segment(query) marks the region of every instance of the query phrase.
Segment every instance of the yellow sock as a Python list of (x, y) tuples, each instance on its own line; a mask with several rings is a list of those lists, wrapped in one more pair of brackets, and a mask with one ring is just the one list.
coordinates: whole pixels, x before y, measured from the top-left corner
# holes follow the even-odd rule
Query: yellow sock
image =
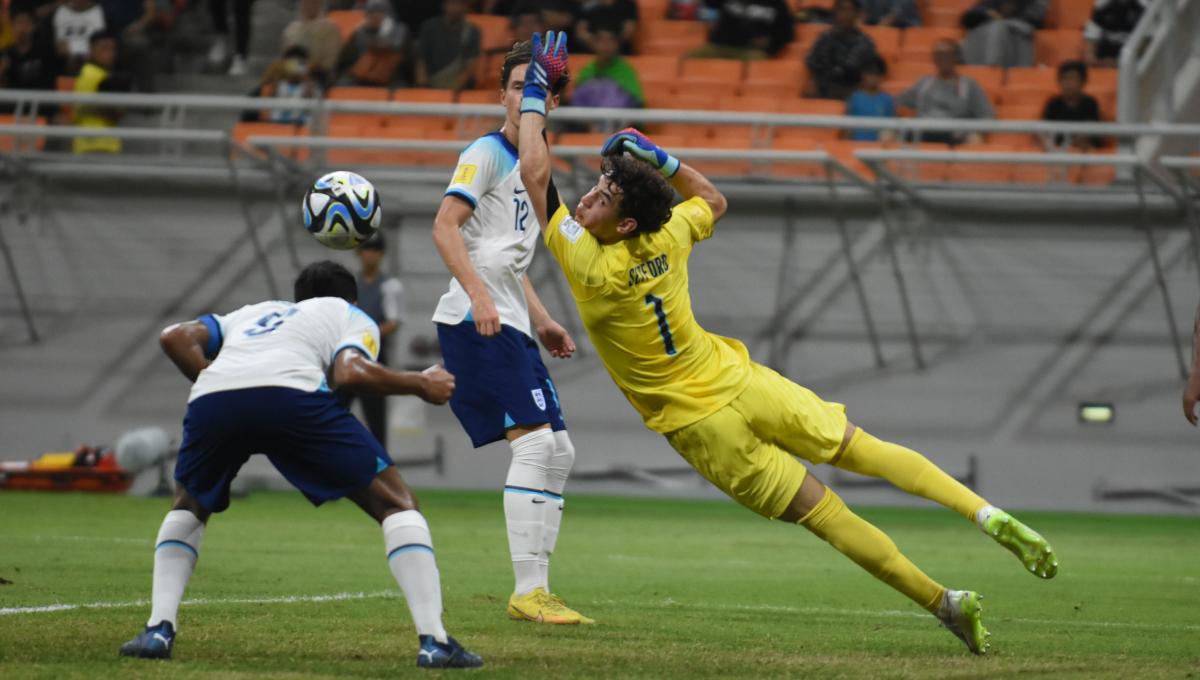
[(864, 475), (885, 479), (900, 489), (936, 502), (961, 514), (974, 523), (977, 511), (988, 505), (987, 501), (947, 474), (918, 452), (893, 443), (882, 441), (859, 428), (851, 439), (842, 455), (832, 463), (837, 467)]
[(879, 529), (859, 517), (845, 505), (841, 498), (828, 487), (820, 503), (798, 522), (877, 578), (904, 594), (930, 613), (936, 613), (945, 589), (926, 575), (900, 552), (894, 542)]

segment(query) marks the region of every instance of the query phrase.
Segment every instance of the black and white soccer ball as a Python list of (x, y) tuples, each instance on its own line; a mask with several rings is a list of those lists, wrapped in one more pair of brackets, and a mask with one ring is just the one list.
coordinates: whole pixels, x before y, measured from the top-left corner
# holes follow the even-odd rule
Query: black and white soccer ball
[(346, 171), (333, 171), (319, 178), (305, 195), (302, 208), (303, 223), (308, 232), (322, 244), (332, 249), (343, 250), (353, 249), (374, 236), (379, 228), (382, 217), (382, 206), (376, 189), (367, 179), (355, 173)]

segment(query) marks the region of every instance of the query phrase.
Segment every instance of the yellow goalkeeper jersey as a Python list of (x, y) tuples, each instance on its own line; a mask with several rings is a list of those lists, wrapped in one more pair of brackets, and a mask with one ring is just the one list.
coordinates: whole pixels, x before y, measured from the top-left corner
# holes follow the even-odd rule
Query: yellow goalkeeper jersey
[(700, 420), (729, 404), (745, 389), (751, 377), (749, 353), (741, 342), (704, 331), (693, 315), (688, 282), (688, 259), (694, 243), (711, 237), (714, 221), (709, 205), (697, 196), (674, 207), (671, 219), (656, 233), (639, 235), (612, 245), (602, 245), (576, 222), (564, 205), (555, 206), (543, 238), (567, 277), (583, 323), (608, 372), (651, 430), (670, 433)]

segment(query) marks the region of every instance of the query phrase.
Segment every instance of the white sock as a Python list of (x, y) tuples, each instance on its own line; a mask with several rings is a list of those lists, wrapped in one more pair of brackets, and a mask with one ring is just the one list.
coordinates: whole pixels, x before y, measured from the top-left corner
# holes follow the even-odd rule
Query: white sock
[(555, 450), (555, 441), (551, 429), (545, 428), (529, 433), (510, 442), (513, 457), (505, 484), (504, 505), (510, 551), (516, 581), (514, 591), (517, 595), (523, 595), (542, 585), (541, 569), (537, 560), (542, 549), (545, 506), (550, 503), (544, 494), (548, 463)]
[(543, 587), (549, 592), (549, 566), (550, 558), (555, 548), (563, 515), (565, 502), (562, 496), (568, 476), (573, 466), (575, 455), (575, 451), (566, 430), (553, 433), (556, 447), (547, 467), (545, 493), (548, 501), (544, 507), (544, 522), (542, 547), (538, 557), (538, 563)]
[(152, 611), (146, 626), (152, 626), (167, 620), (177, 629), (177, 612), (187, 584), (198, 558), (198, 552), (204, 533), (204, 524), (189, 510), (172, 510), (166, 514), (157, 536), (155, 551), (152, 593)]
[(417, 631), (419, 635), (431, 635), (442, 644), (448, 640), (442, 621), (442, 598), (439, 573), (435, 560), (430, 532), (425, 518), (416, 509), (387, 515), (382, 524), (389, 567), (404, 594)]
[(975, 520), (977, 527), (983, 530), (985, 523), (991, 515), (1000, 510), (993, 505), (986, 505), (978, 510), (976, 513)]

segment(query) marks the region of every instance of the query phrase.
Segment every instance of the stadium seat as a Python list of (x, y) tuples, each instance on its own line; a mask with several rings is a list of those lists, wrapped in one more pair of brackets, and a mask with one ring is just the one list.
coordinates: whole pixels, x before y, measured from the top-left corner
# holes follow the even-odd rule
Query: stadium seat
[(333, 10), (326, 13), (326, 17), (337, 26), (343, 43), (345, 43), (354, 32), (365, 21), (365, 13), (361, 10)]
[[(400, 103), (453, 103), (453, 91), (427, 88), (407, 88), (397, 90), (393, 93), (392, 101)], [(444, 116), (388, 116), (385, 122), (386, 126), (403, 125), (411, 125), (429, 129), (452, 129), (457, 119), (456, 116)]]
[(1003, 68), (991, 66), (969, 66), (965, 65), (959, 67), (959, 72), (976, 80), (989, 96), (995, 104), (1003, 87), (1005, 74)]
[[(1071, 180), (1076, 183), (1083, 184), (1101, 186), (1111, 185), (1116, 180), (1116, 167), (1109, 165), (1100, 165), (1098, 166), (1079, 166), (1072, 169)], [(1116, 149), (1112, 146), (1103, 148), (1090, 150), (1086, 153), (1091, 156), (1115, 154)]]
[(927, 26), (904, 29), (898, 58), (903, 61), (923, 61), (929, 64), (932, 71), (931, 57), (933, 45), (939, 40), (946, 38), (959, 42), (963, 36), (963, 31), (956, 27), (938, 27)]
[(887, 77), (887, 82), (903, 84), (903, 90), (915, 83), (922, 77), (934, 74), (935, 70), (933, 65), (929, 59), (911, 61), (907, 60), (890, 65)]
[[(1006, 183), (1012, 181), (1014, 167), (1010, 164), (972, 163), (968, 161), (949, 163), (946, 180), (950, 182), (979, 183)], [(954, 148), (954, 152), (967, 154), (974, 152), (992, 153), (999, 152), (1013, 152), (1015, 148), (1007, 144), (992, 142), (979, 144), (964, 144)]]
[(802, 23), (795, 26), (794, 40), (790, 45), (796, 47), (801, 53), (800, 58), (803, 59), (821, 35), (830, 29), (830, 25), (821, 23)]
[(1063, 62), (1083, 59), (1084, 45), (1082, 32), (1078, 30), (1040, 30), (1035, 33), (1035, 63), (1040, 66), (1056, 68)]
[(1052, 0), (1047, 15), (1047, 28), (1064, 30), (1081, 31), (1090, 18), (1094, 5), (1094, 0)]
[(736, 92), (742, 82), (745, 66), (743, 61), (727, 59), (685, 59), (681, 62), (680, 83), (686, 90), (714, 88), (729, 92)]
[(1002, 97), (1005, 104), (1024, 104), (1043, 103), (1058, 90), (1056, 69), (1037, 67), (1028, 68), (1007, 68), (1006, 79)]
[(654, 22), (660, 20), (665, 20), (671, 0), (637, 0), (639, 16), (639, 20), (643, 22)]
[(1013, 90), (1005, 89), (1000, 92), (1000, 103), (1004, 106), (1022, 106), (1035, 107), (1039, 118), (1046, 101), (1055, 95), (1055, 91), (1047, 89), (1039, 90), (1023, 90), (1019, 89)]
[(602, 159), (599, 154), (600, 149), (608, 138), (609, 134), (597, 133), (567, 133), (559, 133), (556, 143), (557, 146), (580, 146), (595, 149), (595, 153), (581, 157), (573, 157), (568, 160), (577, 166), (581, 164), (595, 172), (599, 172)]
[(482, 14), (468, 14), (467, 21), (475, 25), (480, 31), (480, 48), (483, 53), (500, 52), (507, 52), (514, 42), (509, 19), (505, 16)]
[(863, 26), (862, 30), (871, 38), (875, 45), (877, 53), (886, 61), (890, 62), (895, 61), (899, 54), (902, 34), (902, 30), (887, 26)]
[[(822, 165), (809, 162), (781, 161), (773, 161), (770, 165), (770, 174), (774, 176), (792, 178), (804, 177), (809, 178), (823, 176)], [(776, 136), (771, 140), (770, 147), (775, 150), (786, 151), (813, 151), (820, 148), (820, 141), (807, 136), (779, 136), (778, 133), (787, 130), (796, 131), (804, 128), (781, 128), (776, 131)]]
[(499, 79), (505, 57), (503, 53), (483, 54), (476, 60), (474, 68), (475, 88), (482, 89), (493, 87), (500, 90), (500, 83)]
[[(777, 113), (781, 110), (782, 100), (776, 97), (756, 97), (742, 96), (736, 97), (722, 98), (718, 105), (718, 110), (728, 112), (744, 112)], [(711, 136), (719, 137), (725, 134), (741, 135), (750, 134), (758, 141), (763, 138), (763, 126), (752, 124), (717, 124), (712, 127)]]
[(659, 93), (668, 94), (678, 81), (680, 65), (680, 61), (677, 56), (647, 55), (628, 57), (629, 62), (636, 70), (649, 104), (652, 93)]
[[(390, 94), (389, 89), (382, 87), (333, 87), (326, 93), (326, 99), (334, 101), (358, 101), (385, 102), (389, 100)], [(355, 124), (368, 128), (382, 127), (385, 123), (384, 114), (370, 113), (332, 112), (329, 116), (329, 124)]]
[(746, 77), (742, 84), (741, 92), (744, 96), (757, 97), (763, 96), (783, 98), (798, 97), (804, 90), (807, 80), (807, 69), (801, 61), (771, 60), (747, 62)]
[[(1037, 136), (1030, 133), (993, 133), (989, 135), (989, 141), (993, 143), (1004, 144), (1018, 150), (1026, 151), (1033, 150), (1041, 150), (1041, 143)], [(1039, 120), (1043, 109), (1042, 105), (1000, 105), (996, 110), (998, 120)]]
[(973, 0), (965, 2), (942, 2), (927, 4), (921, 11), (923, 25), (930, 27), (957, 28), (961, 25), (961, 18), (964, 12), (974, 4)]
[(681, 56), (702, 46), (707, 39), (707, 24), (697, 21), (682, 21), (665, 20), (652, 22), (643, 21), (635, 39), (635, 48), (639, 54), (647, 54)]
[[(892, 172), (898, 176), (912, 180), (928, 183), (940, 183), (946, 180), (948, 169), (948, 164), (941, 161), (890, 161), (887, 165)], [(940, 143), (921, 142), (917, 144), (906, 146), (906, 150), (933, 152), (943, 152), (949, 150), (949, 145)]]
[[(24, 150), (29, 150), (31, 140), (27, 136), (19, 139), (14, 136), (0, 136), (0, 152), (10, 153), (19, 147)], [(14, 115), (0, 115), (0, 125), (14, 125), (18, 123)], [(45, 137), (32, 138), (33, 148), (39, 151), (44, 149), (45, 143)], [(44, 126), (48, 123), (45, 117), (40, 116), (35, 119), (33, 125)], [(29, 124), (28, 117), (23, 117), (19, 124)]]
[[(854, 156), (856, 151), (867, 149), (882, 149), (885, 145), (881, 142), (856, 141), (848, 140), (839, 140), (841, 141), (828, 142), (823, 145), (824, 150), (849, 169), (869, 180), (875, 178), (871, 168)], [(825, 171), (821, 170), (822, 176)]]
[(500, 105), (500, 93), (498, 89), (476, 89), (474, 90), (465, 90), (458, 93), (457, 102), (463, 104), (489, 104)]
[[(234, 143), (245, 147), (248, 138), (252, 136), (307, 136), (307, 129), (290, 124), (263, 122), (237, 122), (231, 130), (231, 136)], [(281, 147), (276, 150), (282, 155), (297, 160), (305, 160), (308, 155), (308, 149), (289, 149)], [(261, 157), (265, 157), (265, 152), (253, 149), (252, 154)]]
[[(722, 130), (718, 136), (703, 139), (695, 137), (689, 137), (684, 140), (683, 148), (741, 149), (748, 150), (755, 148), (755, 138), (747, 131)], [(703, 174), (712, 176), (743, 177), (749, 174), (751, 170), (751, 162), (747, 160), (694, 159), (686, 162)]]
[[(374, 159), (370, 151), (365, 149), (326, 149), (325, 154), (325, 162), (331, 165), (352, 168), (373, 164)], [(331, 122), (326, 128), (326, 136), (335, 139), (353, 139), (378, 136), (379, 128), (364, 128), (352, 123)]]
[[(845, 103), (839, 100), (819, 99), (794, 99), (783, 101), (779, 112), (786, 114), (795, 115), (824, 116), (842, 116), (845, 112)], [(836, 128), (802, 127), (789, 127), (775, 130), (776, 138), (803, 137), (820, 141), (836, 140), (841, 132)]]

